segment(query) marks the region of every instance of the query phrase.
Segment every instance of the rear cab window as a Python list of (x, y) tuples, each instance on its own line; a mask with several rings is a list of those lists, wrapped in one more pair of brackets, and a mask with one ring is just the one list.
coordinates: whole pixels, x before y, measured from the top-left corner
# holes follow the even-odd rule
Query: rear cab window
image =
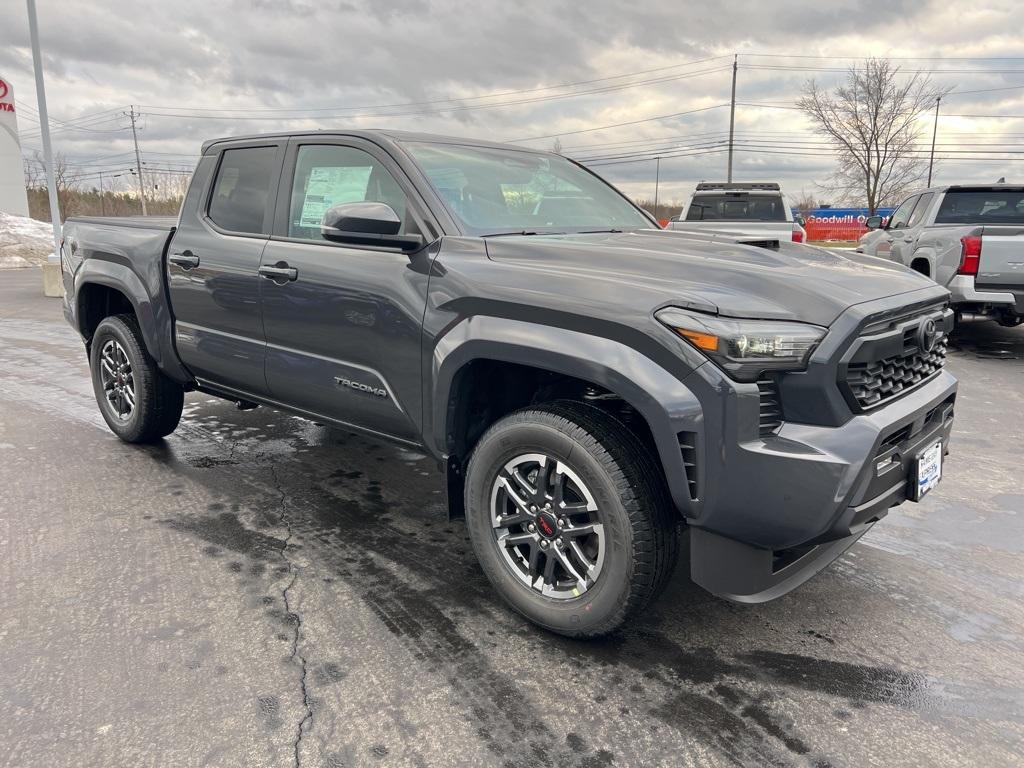
[(951, 190), (947, 191), (936, 215), (935, 223), (940, 224), (1024, 224), (1024, 186), (1015, 188), (1003, 188), (963, 190)]
[(214, 182), (207, 211), (208, 218), (219, 228), (229, 232), (248, 234), (268, 234), (266, 223), (270, 203), (276, 190), (272, 190), (278, 147), (274, 146), (230, 148), (223, 152)]
[(735, 192), (711, 193), (697, 192), (692, 198), (686, 216), (686, 221), (741, 221), (784, 222), (788, 220), (786, 206), (782, 194)]

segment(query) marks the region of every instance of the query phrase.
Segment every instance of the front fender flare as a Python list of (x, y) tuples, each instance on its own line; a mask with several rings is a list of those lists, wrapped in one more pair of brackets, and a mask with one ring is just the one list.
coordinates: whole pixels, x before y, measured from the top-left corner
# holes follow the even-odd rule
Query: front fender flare
[(681, 379), (639, 352), (617, 341), (576, 331), (503, 318), (475, 316), (458, 323), (438, 340), (432, 354), (431, 369), (434, 398), (429, 411), (432, 427), (424, 432), (439, 455), (449, 455), (453, 437), (450, 433), (448, 405), (456, 375), (469, 362), (482, 359), (513, 363), (571, 376), (599, 385), (621, 397), (645, 419), (653, 436), (669, 489), (676, 507), (685, 514), (694, 514), (696, 507), (688, 486), (679, 441), (679, 432), (702, 432), (703, 414), (699, 400)]

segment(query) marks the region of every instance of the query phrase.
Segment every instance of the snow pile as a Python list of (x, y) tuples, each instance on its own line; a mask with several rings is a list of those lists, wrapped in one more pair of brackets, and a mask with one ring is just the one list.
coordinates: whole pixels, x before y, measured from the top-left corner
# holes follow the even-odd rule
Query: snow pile
[(38, 221), (27, 217), (15, 216), (0, 212), (0, 269), (9, 268), (27, 267), (44, 263), (47, 256), (53, 252), (53, 231), (50, 223)]

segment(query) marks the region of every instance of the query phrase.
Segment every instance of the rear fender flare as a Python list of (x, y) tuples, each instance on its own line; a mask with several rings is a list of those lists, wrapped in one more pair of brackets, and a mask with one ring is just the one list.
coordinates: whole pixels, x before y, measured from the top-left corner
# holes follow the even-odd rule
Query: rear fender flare
[(86, 289), (89, 285), (98, 285), (113, 289), (124, 295), (131, 304), (139, 323), (147, 351), (156, 361), (160, 362), (160, 347), (155, 331), (155, 315), (152, 303), (142, 282), (134, 272), (124, 265), (113, 262), (93, 259), (84, 262), (75, 277), (76, 319), (77, 330), (84, 335), (83, 326)]
[(687, 485), (678, 435), (681, 431), (702, 432), (704, 415), (697, 397), (681, 379), (639, 352), (617, 341), (572, 330), (509, 319), (476, 316), (463, 321), (449, 330), (437, 343), (433, 351), (431, 367), (434, 397), (425, 412), (430, 414), (432, 427), (425, 430), (425, 439), (434, 444), (430, 448), (439, 455), (449, 455), (451, 444), (448, 404), (457, 372), (472, 361), (484, 359), (518, 364), (571, 376), (599, 385), (621, 397), (645, 419), (653, 436), (669, 489), (676, 507), (685, 514), (696, 514), (696, 506)]
[(74, 283), (75, 299), (75, 328), (82, 334), (84, 287), (91, 285), (98, 285), (117, 290), (126, 297), (132, 306), (139, 324), (146, 350), (165, 374), (182, 385), (190, 385), (192, 377), (179, 361), (174, 345), (169, 305), (163, 294), (162, 273), (158, 272), (150, 277), (156, 298), (139, 275), (126, 265), (115, 261), (94, 258), (85, 260), (75, 275)]

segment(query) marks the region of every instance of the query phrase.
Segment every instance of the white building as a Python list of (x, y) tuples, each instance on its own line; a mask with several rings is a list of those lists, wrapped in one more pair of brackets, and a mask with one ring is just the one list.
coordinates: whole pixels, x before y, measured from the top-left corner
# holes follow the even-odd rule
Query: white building
[(28, 216), (28, 205), (20, 144), (17, 125), (13, 87), (9, 81), (0, 76), (0, 212), (22, 216)]

